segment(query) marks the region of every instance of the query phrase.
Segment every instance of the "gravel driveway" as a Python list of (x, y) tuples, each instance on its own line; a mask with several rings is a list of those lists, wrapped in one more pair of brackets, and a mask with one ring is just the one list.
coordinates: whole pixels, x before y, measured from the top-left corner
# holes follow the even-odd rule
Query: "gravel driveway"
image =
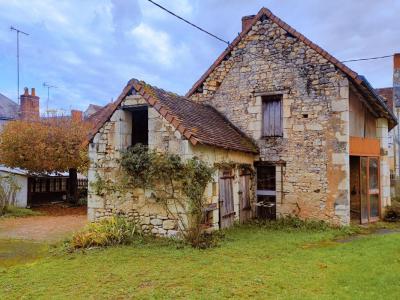
[(18, 239), (53, 242), (60, 240), (83, 228), (87, 221), (87, 217), (85, 213), (85, 209), (67, 208), (62, 208), (58, 209), (53, 207), (49, 208), (45, 207), (39, 210), (46, 214), (42, 216), (25, 217), (21, 218), (8, 218), (0, 219), (0, 239)]

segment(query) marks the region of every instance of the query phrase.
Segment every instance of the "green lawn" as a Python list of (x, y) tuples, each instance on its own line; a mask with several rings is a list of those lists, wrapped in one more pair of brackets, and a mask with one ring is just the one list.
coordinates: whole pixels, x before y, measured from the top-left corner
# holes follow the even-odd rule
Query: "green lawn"
[(172, 245), (149, 244), (145, 245), (116, 247), (103, 250), (91, 250), (84, 253), (64, 254), (49, 254), (42, 258), (22, 262), (18, 265), (0, 268), (0, 299), (32, 298), (81, 299), (117, 298), (172, 299), (178, 298), (201, 299), (242, 298), (306, 299), (398, 299), (400, 292), (400, 233), (381, 235), (369, 235), (342, 243), (331, 241), (339, 233), (333, 230), (318, 232), (275, 230), (250, 227), (241, 227), (229, 231), (225, 240), (220, 247), (209, 250), (197, 250), (189, 248), (179, 249)]
[(25, 208), (14, 207), (10, 206), (12, 207), (7, 207), (7, 208), (4, 215), (0, 216), (0, 218), (13, 217), (28, 217), (42, 215), (40, 212)]

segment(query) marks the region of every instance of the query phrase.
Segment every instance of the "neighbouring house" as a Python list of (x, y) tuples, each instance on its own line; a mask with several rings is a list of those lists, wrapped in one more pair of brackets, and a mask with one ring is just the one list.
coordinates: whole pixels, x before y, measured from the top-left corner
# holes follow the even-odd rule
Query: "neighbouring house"
[(0, 132), (2, 127), (3, 127), (5, 123), (11, 120), (14, 120), (18, 118), (18, 114), (19, 108), (18, 104), (13, 101), (2, 94), (0, 94)]
[[(376, 221), (381, 217), (386, 206), (390, 204), (389, 133), (397, 124), (397, 119), (392, 110), (371, 86), (365, 77), (359, 75), (277, 17), (266, 8), (262, 8), (257, 15), (242, 17), (242, 31), (193, 86), (184, 98), (134, 79), (130, 80), (116, 101), (105, 109), (93, 134), (89, 148), (90, 165), (88, 179), (93, 184), (100, 178), (115, 181), (120, 151), (139, 142), (147, 144), (150, 148), (180, 154), (183, 158), (197, 156), (218, 168), (205, 194), (209, 205), (208, 221), (211, 226), (223, 228), (231, 225), (235, 220), (242, 221), (251, 218), (273, 219), (288, 215), (323, 220), (336, 224), (364, 223)], [(170, 216), (141, 189), (122, 196), (119, 192), (98, 196), (94, 187), (89, 183), (88, 214), (90, 219), (95, 220), (116, 214), (122, 214), (139, 218), (144, 229), (158, 235), (170, 235), (176, 232), (177, 226), (174, 216)]]
[[(46, 174), (34, 174), (30, 173), (26, 170), (17, 168), (9, 168), (0, 165), (0, 176), (12, 176), (19, 189), (15, 198), (15, 206), (20, 207), (31, 207), (49, 203), (66, 201), (67, 199), (69, 183), (69, 174), (65, 172)], [(87, 178), (81, 174), (78, 174), (78, 189), (79, 193), (85, 194), (87, 187)]]
[(103, 109), (103, 107), (98, 105), (93, 104), (89, 104), (88, 108), (84, 111), (84, 117), (85, 119), (88, 118), (94, 114), (102, 109)]
[[(16, 203), (20, 207), (29, 207), (51, 202), (64, 201), (67, 199), (67, 195), (69, 188), (69, 178), (68, 173), (36, 174), (17, 168), (10, 168), (0, 165), (0, 176), (12, 175), (21, 189), (17, 194)], [(99, 114), (103, 108), (95, 106), (97, 112), (91, 110), (87, 113), (87, 117), (84, 117), (83, 112), (78, 110), (71, 110), (71, 114), (66, 116), (50, 115), (40, 116), (40, 98), (37, 96), (34, 87), (29, 94), (28, 88), (24, 88), (24, 93), (20, 97), (21, 104), (19, 105), (6, 97), (0, 94), (0, 132), (2, 127), (7, 122), (20, 119), (33, 121), (41, 119), (62, 118), (72, 118), (76, 120), (81, 120), (89, 122), (96, 126), (96, 113)], [(83, 174), (78, 174), (78, 189), (79, 193), (85, 194), (87, 189), (87, 179)]]
[[(389, 159), (391, 179), (391, 195), (394, 196), (400, 192), (400, 135), (399, 126), (397, 126), (389, 132)], [(388, 106), (394, 113), (399, 120), (400, 113), (400, 53), (394, 54), (393, 67), (393, 87), (388, 87), (376, 89), (377, 93), (382, 97)]]

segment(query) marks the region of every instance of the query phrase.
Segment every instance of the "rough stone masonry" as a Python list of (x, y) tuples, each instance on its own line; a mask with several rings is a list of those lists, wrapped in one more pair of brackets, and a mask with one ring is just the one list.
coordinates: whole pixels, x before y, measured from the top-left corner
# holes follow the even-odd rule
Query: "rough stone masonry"
[[(326, 220), (339, 224), (350, 224), (349, 170), (349, 82), (345, 75), (318, 53), (267, 18), (257, 22), (231, 53), (207, 78), (200, 89), (191, 95), (191, 99), (212, 105), (243, 131), (257, 141), (260, 151), (260, 160), (276, 163), (284, 160), (286, 166), (277, 169), (277, 186), (283, 185), (283, 191), (277, 198), (277, 214), (296, 214), (302, 217), (314, 218)], [(282, 94), (283, 100), (283, 136), (262, 138), (262, 95)]]

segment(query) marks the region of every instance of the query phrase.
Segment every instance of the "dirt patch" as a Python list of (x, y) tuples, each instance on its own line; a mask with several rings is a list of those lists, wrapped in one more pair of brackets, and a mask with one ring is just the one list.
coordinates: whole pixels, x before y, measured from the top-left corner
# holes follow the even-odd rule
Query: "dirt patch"
[(87, 207), (85, 206), (77, 206), (79, 207), (65, 205), (63, 204), (55, 204), (53, 205), (45, 205), (31, 208), (33, 209), (31, 210), (37, 211), (43, 214), (43, 215), (54, 216), (58, 216), (77, 215), (86, 215), (87, 213)]
[(347, 237), (347, 238), (340, 239), (334, 240), (338, 243), (348, 243), (353, 241), (358, 240), (365, 237), (369, 235), (384, 235), (391, 234), (400, 233), (400, 229), (392, 229), (382, 228), (376, 230), (372, 233), (368, 234), (359, 234)]
[(66, 238), (74, 232), (82, 229), (87, 222), (87, 218), (86, 214), (70, 214), (68, 215), (47, 215), (22, 218), (7, 218), (0, 220), (0, 239), (17, 239), (53, 242)]

